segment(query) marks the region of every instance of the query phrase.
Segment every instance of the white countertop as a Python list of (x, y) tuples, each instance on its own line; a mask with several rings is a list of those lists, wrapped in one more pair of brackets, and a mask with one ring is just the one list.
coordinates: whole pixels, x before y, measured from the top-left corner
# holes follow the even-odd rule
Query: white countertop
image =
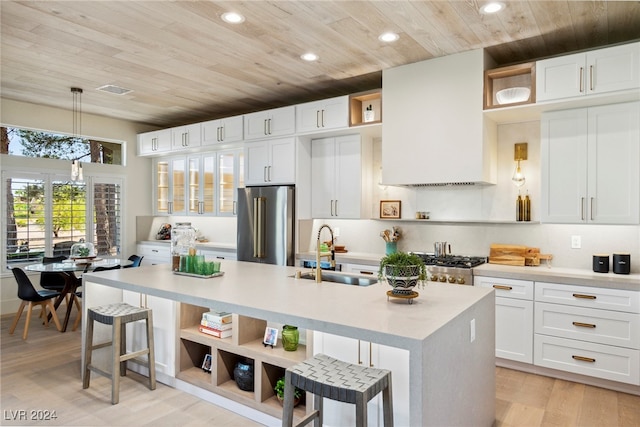
[(226, 260), (221, 264), (225, 276), (208, 279), (174, 275), (168, 265), (156, 265), (84, 275), (84, 280), (114, 287), (169, 299), (231, 312), (281, 323), (295, 324), (300, 327), (343, 335), (402, 348), (409, 348), (418, 344), (483, 298), (493, 298), (493, 290), (477, 287), (427, 283), (425, 289), (416, 289), (420, 295), (409, 304), (403, 299), (387, 299), (386, 291), (391, 289), (385, 282), (363, 287), (325, 282), (317, 284), (312, 280), (292, 278), (297, 268)]
[(640, 274), (631, 274), (627, 275), (610, 273), (596, 273), (592, 271), (581, 269), (556, 267), (552, 266), (549, 268), (544, 265), (533, 267), (512, 266), (486, 263), (472, 269), (474, 276), (486, 276), (502, 278), (527, 280), (586, 286), (620, 289), (640, 291)]

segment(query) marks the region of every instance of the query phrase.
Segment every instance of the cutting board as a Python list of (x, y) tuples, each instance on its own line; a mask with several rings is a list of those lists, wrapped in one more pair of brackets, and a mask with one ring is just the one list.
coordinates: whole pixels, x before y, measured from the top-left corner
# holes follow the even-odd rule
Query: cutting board
[(523, 245), (499, 244), (491, 244), (490, 248), (489, 263), (506, 265), (521, 266), (536, 266), (540, 265), (540, 259), (551, 256), (540, 254), (539, 248), (525, 246)]

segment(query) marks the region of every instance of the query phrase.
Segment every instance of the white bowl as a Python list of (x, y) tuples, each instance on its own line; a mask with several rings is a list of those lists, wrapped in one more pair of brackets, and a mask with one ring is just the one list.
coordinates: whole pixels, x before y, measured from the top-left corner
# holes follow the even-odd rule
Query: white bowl
[(503, 104), (508, 104), (520, 102), (524, 102), (528, 100), (530, 95), (530, 88), (524, 87), (514, 87), (497, 91), (496, 96), (497, 102), (502, 105)]

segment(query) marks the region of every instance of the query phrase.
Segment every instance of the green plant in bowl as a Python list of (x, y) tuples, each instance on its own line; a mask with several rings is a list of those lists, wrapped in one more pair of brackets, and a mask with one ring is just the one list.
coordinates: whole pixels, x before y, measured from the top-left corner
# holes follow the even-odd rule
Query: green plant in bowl
[[(285, 377), (281, 377), (281, 378), (277, 380), (274, 390), (279, 401), (282, 403), (284, 399)], [(298, 404), (300, 399), (301, 399), (303, 390), (297, 387), (296, 387), (294, 391), (294, 400), (295, 398), (294, 406)]]
[(385, 280), (394, 288), (398, 287), (403, 288), (410, 286), (414, 286), (419, 283), (422, 288), (427, 277), (426, 272), (426, 267), (423, 260), (419, 256), (415, 254), (400, 251), (384, 256), (380, 261), (378, 275), (380, 281)]

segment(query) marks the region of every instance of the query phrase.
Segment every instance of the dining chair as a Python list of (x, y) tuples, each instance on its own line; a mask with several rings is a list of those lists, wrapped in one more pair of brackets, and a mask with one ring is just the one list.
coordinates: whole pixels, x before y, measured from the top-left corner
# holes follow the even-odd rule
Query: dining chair
[(29, 325), (31, 319), (32, 309), (34, 305), (40, 305), (42, 312), (42, 317), (46, 326), (48, 327), (48, 316), (46, 312), (46, 307), (48, 307), (58, 331), (63, 331), (58, 318), (52, 301), (59, 295), (59, 292), (48, 290), (37, 291), (23, 269), (17, 268), (11, 268), (18, 286), (18, 296), (21, 300), (21, 304), (8, 333), (13, 334), (19, 320), (25, 307), (28, 306), (26, 321), (22, 339), (27, 339)]
[(130, 261), (132, 261), (132, 264), (122, 267), (125, 268), (139, 267), (141, 263), (144, 256), (140, 256), (133, 254), (135, 255), (131, 255), (128, 259)]
[[(67, 277), (64, 273), (56, 272), (42, 272), (40, 276), (40, 285), (43, 289), (56, 291), (61, 292), (64, 288), (66, 284)], [(64, 256), (56, 256), (54, 257), (42, 257), (42, 264), (49, 264), (61, 262), (67, 258)]]

